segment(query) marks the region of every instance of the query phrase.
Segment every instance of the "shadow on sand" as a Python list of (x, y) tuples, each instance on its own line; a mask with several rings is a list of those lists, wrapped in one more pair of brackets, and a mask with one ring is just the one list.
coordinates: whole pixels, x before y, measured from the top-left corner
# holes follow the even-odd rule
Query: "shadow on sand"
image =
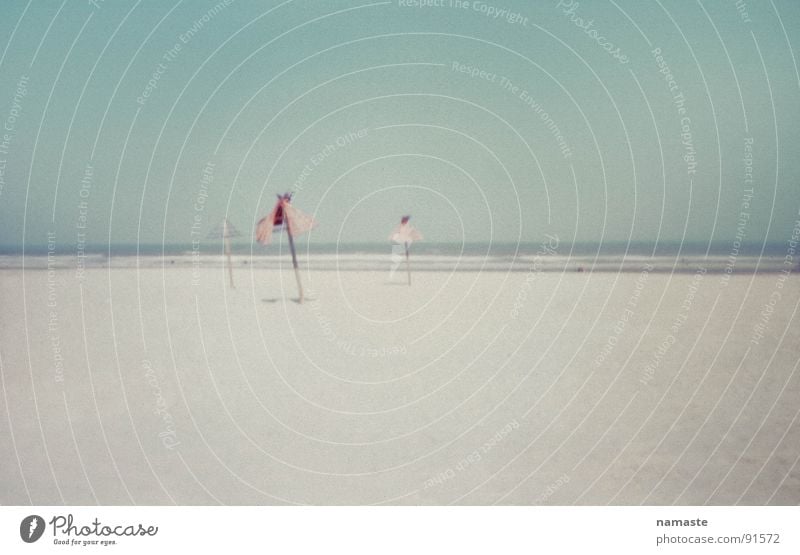
[[(287, 300), (287, 299), (275, 298), (263, 298), (260, 300), (264, 303), (276, 303), (283, 300)], [(314, 299), (305, 298), (302, 303), (299, 298), (292, 298), (288, 300), (296, 304), (304, 304)]]

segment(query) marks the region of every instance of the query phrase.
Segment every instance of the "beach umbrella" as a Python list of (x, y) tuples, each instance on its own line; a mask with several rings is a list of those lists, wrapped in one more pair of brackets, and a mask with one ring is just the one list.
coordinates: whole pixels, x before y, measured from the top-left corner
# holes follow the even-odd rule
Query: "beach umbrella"
[(233, 237), (238, 237), (242, 235), (227, 218), (224, 218), (216, 227), (209, 232), (208, 238), (222, 238), (224, 243), (224, 251), (226, 256), (230, 283), (231, 288), (235, 288), (233, 277), (233, 267), (231, 259), (231, 246), (230, 239)]
[(408, 280), (408, 285), (411, 286), (411, 278), (409, 252), (410, 245), (415, 241), (423, 240), (423, 237), (419, 231), (409, 224), (410, 216), (403, 216), (399, 225), (392, 231), (389, 240), (397, 244), (403, 244), (405, 248), (405, 256)]
[(295, 275), (299, 292), (299, 302), (303, 303), (304, 297), (303, 290), (299, 272), (294, 241), (294, 237), (310, 231), (316, 224), (312, 217), (298, 210), (291, 205), (292, 192), (277, 196), (278, 200), (271, 212), (259, 221), (256, 228), (256, 238), (258, 242), (265, 245), (270, 244), (273, 231), (286, 231), (290, 248)]

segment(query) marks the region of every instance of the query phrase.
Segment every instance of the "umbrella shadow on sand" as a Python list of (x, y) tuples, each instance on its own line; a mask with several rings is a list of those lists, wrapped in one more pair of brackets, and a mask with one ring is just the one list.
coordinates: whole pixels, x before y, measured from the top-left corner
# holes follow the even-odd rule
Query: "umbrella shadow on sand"
[[(263, 298), (260, 300), (264, 303), (268, 303), (273, 304), (283, 300), (288, 300), (296, 304), (303, 304), (300, 298), (293, 298), (289, 299), (281, 298)], [(313, 300), (315, 299), (310, 299), (306, 298), (305, 300)]]

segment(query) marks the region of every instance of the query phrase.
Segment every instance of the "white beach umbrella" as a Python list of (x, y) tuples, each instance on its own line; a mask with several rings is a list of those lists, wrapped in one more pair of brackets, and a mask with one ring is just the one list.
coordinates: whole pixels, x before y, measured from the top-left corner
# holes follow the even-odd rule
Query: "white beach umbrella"
[(405, 248), (405, 257), (407, 270), (408, 284), (410, 287), (411, 281), (409, 250), (410, 246), (414, 241), (418, 241), (423, 239), (422, 234), (409, 223), (410, 217), (409, 215), (401, 217), (401, 223), (392, 231), (389, 240), (397, 244), (403, 244)]
[(209, 232), (208, 237), (215, 239), (222, 238), (224, 242), (224, 249), (228, 265), (229, 273), (230, 286), (235, 289), (233, 278), (233, 270), (231, 258), (231, 248), (230, 239), (233, 237), (239, 237), (241, 234), (226, 217), (213, 229)]

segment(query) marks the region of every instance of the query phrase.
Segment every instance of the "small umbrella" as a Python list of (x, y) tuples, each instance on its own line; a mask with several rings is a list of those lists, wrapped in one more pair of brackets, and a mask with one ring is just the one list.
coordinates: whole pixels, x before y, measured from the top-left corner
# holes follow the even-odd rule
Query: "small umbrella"
[(207, 238), (222, 238), (224, 242), (224, 251), (227, 259), (227, 263), (229, 271), (230, 286), (235, 289), (233, 278), (233, 267), (231, 259), (231, 246), (230, 239), (233, 237), (239, 237), (241, 234), (226, 217), (213, 229), (209, 233)]
[(408, 279), (408, 285), (411, 286), (411, 278), (409, 254), (409, 248), (412, 243), (423, 239), (422, 234), (415, 228), (409, 224), (410, 216), (403, 216), (399, 225), (393, 231), (388, 240), (398, 244), (404, 244), (405, 248), (405, 255)]
[(277, 196), (278, 200), (271, 212), (259, 221), (256, 228), (256, 238), (259, 243), (266, 245), (270, 243), (273, 231), (282, 229), (286, 230), (291, 253), (294, 270), (299, 292), (299, 302), (303, 303), (304, 297), (303, 290), (299, 272), (294, 243), (294, 237), (310, 231), (316, 224), (312, 217), (298, 210), (291, 205), (292, 192)]

